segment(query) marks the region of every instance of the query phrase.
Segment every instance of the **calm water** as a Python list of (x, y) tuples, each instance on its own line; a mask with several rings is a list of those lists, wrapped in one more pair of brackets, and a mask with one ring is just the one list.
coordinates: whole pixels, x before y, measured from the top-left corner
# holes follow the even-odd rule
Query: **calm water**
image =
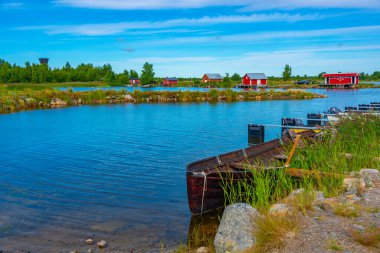
[[(328, 94), (329, 98), (304, 101), (272, 101), (207, 104), (160, 104), (83, 106), (58, 109), (29, 111), (0, 116), (0, 249), (30, 249), (40, 252), (50, 252), (57, 248), (68, 248), (84, 244), (80, 241), (89, 236), (109, 240), (111, 247), (128, 252), (133, 248), (149, 250), (158, 248), (161, 241), (173, 245), (186, 238), (190, 219), (187, 203), (185, 175), (185, 165), (192, 161), (247, 146), (247, 123), (264, 123), (279, 124), (281, 117), (303, 117), (310, 112), (321, 112), (332, 106), (341, 107), (380, 100), (380, 89), (364, 89), (357, 91), (315, 91)], [(266, 139), (277, 137), (279, 129), (268, 129)]]
[[(206, 92), (210, 91), (210, 88), (190, 87), (169, 87), (159, 86), (148, 88), (134, 87), (118, 86), (114, 86), (112, 87), (76, 87), (70, 88), (74, 91), (81, 91), (102, 90), (117, 90), (117, 91), (121, 90), (125, 90), (131, 92), (136, 91), (134, 90), (147, 91), (195, 91), (199, 91)], [(233, 90), (240, 91), (241, 91), (241, 89), (233, 88)], [(66, 90), (69, 88), (58, 88), (61, 90)], [(222, 90), (224, 88), (213, 88)]]

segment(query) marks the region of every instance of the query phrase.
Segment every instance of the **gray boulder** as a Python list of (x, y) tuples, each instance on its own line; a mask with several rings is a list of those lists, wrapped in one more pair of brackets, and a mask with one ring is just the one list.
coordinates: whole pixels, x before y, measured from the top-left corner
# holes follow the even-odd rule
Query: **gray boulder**
[(227, 251), (231, 253), (244, 251), (253, 247), (256, 241), (253, 234), (255, 227), (255, 219), (260, 215), (258, 211), (250, 205), (243, 203), (237, 203), (228, 206), (225, 210), (215, 238), (214, 243), (216, 253), (223, 253), (227, 252)]
[(368, 187), (372, 187), (375, 182), (379, 182), (380, 180), (380, 174), (378, 170), (376, 169), (361, 169), (360, 172), (360, 174), (363, 179)]

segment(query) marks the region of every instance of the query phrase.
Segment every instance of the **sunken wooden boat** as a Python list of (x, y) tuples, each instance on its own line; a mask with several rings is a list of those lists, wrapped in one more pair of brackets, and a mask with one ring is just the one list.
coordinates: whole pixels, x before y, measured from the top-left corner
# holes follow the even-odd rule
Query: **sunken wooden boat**
[[(281, 139), (277, 139), (254, 146), (211, 157), (194, 162), (187, 165), (186, 177), (187, 181), (187, 190), (189, 207), (192, 214), (201, 214), (213, 210), (224, 207), (226, 203), (222, 186), (223, 180), (227, 179), (231, 182), (236, 183), (240, 180), (249, 178), (253, 173), (249, 174), (251, 170), (247, 170), (247, 165), (259, 165), (261, 168), (270, 167), (282, 160), (286, 160), (286, 146), (292, 143), (295, 138), (295, 134), (287, 132)], [(315, 135), (315, 131), (306, 131), (301, 133), (301, 139), (312, 139)]]

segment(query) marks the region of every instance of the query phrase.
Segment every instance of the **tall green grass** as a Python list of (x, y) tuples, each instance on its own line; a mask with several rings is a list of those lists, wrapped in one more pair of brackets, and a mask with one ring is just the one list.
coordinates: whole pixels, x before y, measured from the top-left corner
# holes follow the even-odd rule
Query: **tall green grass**
[(274, 164), (273, 167), (280, 167), (276, 169), (270, 169), (258, 166), (252, 167), (247, 164), (247, 169), (246, 176), (236, 181), (230, 176), (223, 180), (221, 185), (224, 191), (226, 204), (231, 203), (243, 202), (248, 203), (259, 210), (266, 211), (273, 204), (286, 197), (291, 191), (302, 187), (306, 191), (297, 201), (298, 208), (303, 212), (310, 207), (313, 196), (310, 195), (314, 190), (323, 191), (326, 196), (334, 196), (342, 192), (343, 175), (348, 175), (353, 171), (358, 171), (363, 168), (380, 168), (380, 117), (372, 115), (352, 115), (348, 118), (344, 119), (332, 129), (323, 132), (321, 141), (306, 143), (303, 148), (297, 148), (289, 167), (336, 174), (336, 176), (329, 176), (294, 178), (286, 173), (286, 168), (281, 168), (281, 164)]

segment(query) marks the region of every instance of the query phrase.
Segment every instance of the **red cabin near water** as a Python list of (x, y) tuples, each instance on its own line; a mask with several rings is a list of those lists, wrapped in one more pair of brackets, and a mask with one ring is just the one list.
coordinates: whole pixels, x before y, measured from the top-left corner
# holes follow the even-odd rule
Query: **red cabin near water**
[(139, 85), (140, 83), (140, 79), (138, 78), (130, 78), (130, 84), (133, 85)]
[(215, 82), (221, 82), (223, 78), (222, 77), (220, 74), (204, 74), (203, 78), (202, 79), (202, 83)]
[(265, 74), (263, 73), (246, 73), (242, 79), (242, 82), (243, 86), (258, 86), (258, 87), (267, 85), (267, 78)]
[(169, 77), (165, 78), (164, 77), (163, 84), (165, 86), (177, 85), (178, 83), (178, 79), (173, 77), (171, 78), (167, 78)]
[(357, 86), (359, 82), (359, 78), (360, 74), (358, 73), (338, 73), (334, 74), (322, 74), (325, 79), (325, 86), (335, 87), (339, 87), (350, 88)]

